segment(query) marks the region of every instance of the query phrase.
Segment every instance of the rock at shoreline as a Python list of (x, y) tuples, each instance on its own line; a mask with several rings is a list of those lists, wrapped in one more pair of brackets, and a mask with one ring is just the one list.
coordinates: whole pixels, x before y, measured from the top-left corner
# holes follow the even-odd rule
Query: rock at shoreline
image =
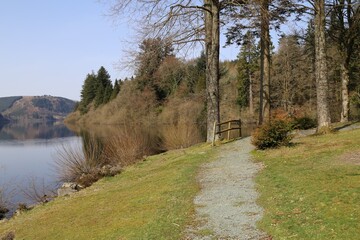
[(79, 191), (84, 188), (84, 187), (78, 184), (70, 182), (66, 182), (62, 184), (61, 189), (60, 187), (57, 191), (58, 197), (69, 195)]

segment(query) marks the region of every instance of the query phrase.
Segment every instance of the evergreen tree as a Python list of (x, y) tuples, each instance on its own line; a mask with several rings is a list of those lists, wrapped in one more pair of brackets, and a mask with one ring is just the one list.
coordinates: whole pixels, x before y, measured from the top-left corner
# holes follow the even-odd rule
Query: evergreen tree
[(105, 88), (107, 85), (111, 85), (112, 84), (110, 78), (110, 76), (106, 69), (102, 66), (101, 66), (97, 73), (97, 79), (100, 84)]
[(120, 91), (120, 86), (122, 81), (120, 79), (118, 82), (117, 78), (115, 81), (113, 90), (111, 94), (110, 99), (111, 100), (115, 99), (118, 94)]
[(259, 66), (258, 64), (259, 58), (259, 51), (255, 43), (255, 37), (250, 31), (245, 34), (244, 39), (238, 59), (238, 96), (237, 101), (241, 108), (249, 107), (249, 111), (252, 116), (254, 113), (254, 100), (253, 93), (254, 77), (254, 73), (258, 70)]
[(197, 58), (186, 63), (186, 67), (185, 65), (186, 70), (185, 79), (182, 81), (184, 82), (187, 89), (188, 93), (198, 93), (203, 91), (206, 87), (205, 73), (206, 65), (206, 61), (205, 54), (202, 50), (200, 57)]
[(79, 105), (79, 109), (81, 113), (81, 114), (85, 114), (88, 110), (88, 108), (89, 104), (93, 101), (96, 95), (97, 83), (96, 75), (93, 73), (89, 74), (88, 74), (86, 78), (82, 87), (81, 96), (81, 100)]
[(111, 95), (113, 91), (112, 83), (111, 85), (107, 85), (105, 88), (104, 95), (103, 103), (105, 104), (109, 102), (111, 97)]
[(97, 89), (96, 96), (94, 100), (94, 105), (96, 109), (98, 107), (105, 102), (104, 101), (105, 90), (104, 86), (100, 84)]
[(196, 92), (200, 92), (205, 89), (206, 89), (206, 81), (205, 77), (206, 67), (206, 57), (204, 52), (202, 50), (201, 54), (196, 63), (196, 78), (197, 78), (195, 86), (195, 90)]
[(112, 90), (112, 84), (110, 78), (110, 76), (106, 69), (102, 66), (101, 66), (97, 73), (96, 80), (97, 83), (96, 94), (94, 101), (95, 101), (95, 107), (97, 107), (107, 102), (110, 98), (110, 97)]

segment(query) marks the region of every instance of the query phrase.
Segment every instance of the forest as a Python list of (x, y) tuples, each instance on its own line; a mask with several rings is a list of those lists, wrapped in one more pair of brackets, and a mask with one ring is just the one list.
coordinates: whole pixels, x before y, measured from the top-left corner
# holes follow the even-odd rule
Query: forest
[[(359, 1), (349, 0), (310, 0), (306, 1), (278, 0), (223, 0), (186, 1), (182, 0), (165, 1), (157, 0), (113, 1), (110, 11), (112, 18), (129, 17), (142, 27), (138, 29), (141, 38), (138, 44), (138, 52), (129, 57), (134, 67), (134, 75), (128, 79), (116, 79), (113, 84), (107, 71), (103, 66), (96, 72), (89, 73), (85, 78), (77, 111), (68, 118), (68, 122), (105, 124), (122, 124), (130, 122), (153, 124), (170, 124), (177, 131), (191, 132), (192, 143), (203, 140), (212, 141), (214, 123), (224, 120), (241, 118), (244, 122), (255, 122), (259, 125), (281, 115), (314, 119), (317, 124), (318, 132), (328, 128), (332, 122), (346, 122), (359, 119), (360, 113), (360, 14)], [(227, 40), (226, 45), (237, 44), (240, 48), (237, 59), (233, 61), (220, 62), (220, 32), (225, 34)], [(188, 59), (178, 56), (179, 52), (199, 45), (204, 49), (197, 59)], [(282, 32), (282, 26), (288, 22), (297, 22), (299, 27), (287, 32)], [(278, 44), (273, 43), (271, 33), (281, 34)]]

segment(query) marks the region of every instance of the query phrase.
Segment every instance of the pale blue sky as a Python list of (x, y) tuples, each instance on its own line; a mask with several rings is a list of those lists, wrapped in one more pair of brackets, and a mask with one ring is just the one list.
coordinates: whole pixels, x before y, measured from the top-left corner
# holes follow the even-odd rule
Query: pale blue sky
[[(121, 25), (115, 25), (109, 17), (104, 16), (108, 7), (94, 0), (0, 0), (0, 64), (1, 68), (0, 81), (0, 97), (24, 95), (49, 95), (66, 97), (75, 100), (79, 100), (81, 88), (87, 73), (98, 70), (100, 66), (104, 66), (109, 72), (112, 80), (131, 76), (131, 72), (118, 70), (116, 64), (119, 60), (125, 57), (122, 49), (126, 47), (124, 41), (129, 39), (133, 35), (126, 22)], [(234, 59), (238, 53), (237, 48), (221, 49), (221, 59)]]

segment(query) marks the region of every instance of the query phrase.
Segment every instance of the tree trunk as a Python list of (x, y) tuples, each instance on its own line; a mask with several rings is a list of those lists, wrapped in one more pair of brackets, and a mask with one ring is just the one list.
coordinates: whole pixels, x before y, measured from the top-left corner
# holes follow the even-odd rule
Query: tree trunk
[(261, 48), (260, 57), (260, 97), (259, 118), (259, 122), (260, 126), (264, 121), (270, 121), (270, 43), (269, 20), (269, 0), (261, 0), (261, 10), (260, 8), (261, 15), (261, 29), (260, 44)]
[(343, 62), (341, 65), (341, 98), (342, 102), (341, 117), (341, 122), (348, 122), (349, 120), (349, 93), (348, 89), (349, 79), (349, 71), (348, 66), (347, 64)]
[(331, 124), (330, 116), (328, 98), (328, 91), (327, 68), (325, 48), (326, 43), (325, 42), (325, 5), (324, 0), (315, 0), (315, 53), (316, 57), (315, 64), (316, 85), (317, 101), (317, 115), (318, 131), (325, 127), (326, 129)]
[(219, 90), (219, 67), (220, 33), (220, 23), (219, 0), (204, 0), (204, 7), (209, 10), (205, 12), (205, 37), (206, 59), (206, 72), (207, 106), (207, 142), (210, 142), (219, 138), (219, 135), (214, 136), (214, 125), (220, 122)]
[(254, 115), (254, 105), (253, 94), (252, 90), (253, 86), (252, 74), (250, 72), (249, 77), (249, 112), (252, 118)]
[[(349, 87), (348, 89), (350, 78), (350, 60), (353, 54), (353, 47), (355, 43), (354, 40), (358, 34), (359, 24), (356, 20), (356, 16), (359, 16), (360, 11), (353, 11), (354, 8), (351, 0), (343, 1), (339, 1), (340, 7), (341, 7), (338, 13), (341, 25), (341, 29), (340, 34), (343, 35), (342, 41), (338, 41), (338, 49), (340, 53), (341, 57), (341, 100), (342, 104), (341, 115), (341, 122), (349, 122)], [(346, 16), (344, 14), (343, 8), (346, 12)], [(343, 38), (347, 39), (344, 42)], [(344, 23), (347, 22), (348, 26)]]

